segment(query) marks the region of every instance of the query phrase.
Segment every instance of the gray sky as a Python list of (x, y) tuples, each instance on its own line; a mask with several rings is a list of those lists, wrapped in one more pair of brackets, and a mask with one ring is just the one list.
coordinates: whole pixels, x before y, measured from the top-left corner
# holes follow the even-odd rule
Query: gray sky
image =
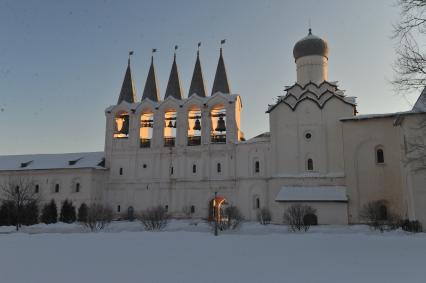
[(188, 90), (195, 60), (197, 42), (201, 41), (201, 59), (208, 90), (210, 94), (218, 57), (220, 39), (227, 39), (224, 55), (232, 91), (241, 95), (243, 100), (242, 129), (248, 138), (268, 130), (268, 117), (265, 111), (278, 95), (282, 95), (284, 87), (295, 82), (296, 75), (292, 50), (295, 42), (306, 35), (310, 20), (313, 32), (329, 42), (329, 81), (339, 81), (340, 88), (346, 90), (346, 95), (358, 97), (358, 111), (362, 114), (400, 111), (409, 109), (416, 98), (417, 93), (405, 99), (395, 94), (389, 82), (393, 76), (392, 66), (395, 56), (395, 41), (391, 40), (392, 26), (398, 19), (399, 12), (393, 1), (386, 0), (364, 1), (278, 1), (226, 1), (52, 1), (0, 1), (0, 111), (0, 154), (73, 152), (103, 150), (105, 125), (104, 109), (117, 101), (126, 66), (128, 50), (134, 50), (135, 54), (132, 60), (133, 73), (140, 98), (148, 71), (151, 48), (157, 48), (156, 69), (163, 98), (172, 62), (174, 44), (179, 46), (177, 59), (185, 94)]

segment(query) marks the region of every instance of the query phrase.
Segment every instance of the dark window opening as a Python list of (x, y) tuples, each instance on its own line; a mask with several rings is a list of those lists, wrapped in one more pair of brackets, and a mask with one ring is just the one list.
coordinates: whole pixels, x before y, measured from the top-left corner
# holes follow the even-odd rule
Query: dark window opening
[(192, 172), (195, 173), (196, 173), (197, 169), (195, 164), (193, 164), (192, 168)]
[(260, 171), (260, 163), (261, 162), (257, 161), (255, 163), (255, 173), (259, 173)]
[(308, 171), (312, 171), (314, 167), (313, 166), (313, 160), (309, 158), (307, 161), (307, 169)]
[(76, 193), (80, 192), (80, 183), (76, 183), (75, 192), (78, 192)]
[(195, 206), (193, 205), (192, 204), (190, 210), (191, 214), (195, 213)]
[(119, 205), (117, 205), (117, 212), (120, 212), (121, 210), (121, 206)]
[(256, 208), (259, 209), (260, 207), (260, 199), (258, 198), (256, 198)]
[(56, 184), (55, 187), (55, 193), (58, 193), (59, 191), (59, 184)]
[(18, 194), (19, 192), (20, 187), (18, 186), (16, 186), (15, 189), (15, 193)]
[(123, 168), (120, 168), (119, 171), (119, 175), (123, 175)]
[(170, 167), (170, 175), (173, 175), (174, 173), (174, 167), (172, 167), (174, 166)]
[(381, 164), (384, 163), (384, 153), (382, 149), (377, 149), (376, 154), (376, 159), (377, 163)]
[(168, 212), (169, 205), (168, 207), (168, 205), (164, 205), (166, 206), (164, 207), (166, 212)]
[(221, 163), (217, 163), (217, 172), (220, 173), (221, 173)]
[(35, 185), (35, 193), (39, 193), (39, 185)]
[(144, 169), (147, 168), (147, 164), (143, 164), (143, 167)]

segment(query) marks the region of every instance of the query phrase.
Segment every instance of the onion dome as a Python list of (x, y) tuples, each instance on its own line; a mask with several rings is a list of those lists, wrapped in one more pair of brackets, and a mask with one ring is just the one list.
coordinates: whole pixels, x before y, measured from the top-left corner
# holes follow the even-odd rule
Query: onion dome
[(310, 55), (319, 55), (328, 58), (328, 45), (326, 41), (312, 34), (312, 32), (310, 28), (309, 31), (308, 35), (297, 42), (294, 47), (293, 51), (293, 55), (295, 59), (296, 60), (302, 57)]

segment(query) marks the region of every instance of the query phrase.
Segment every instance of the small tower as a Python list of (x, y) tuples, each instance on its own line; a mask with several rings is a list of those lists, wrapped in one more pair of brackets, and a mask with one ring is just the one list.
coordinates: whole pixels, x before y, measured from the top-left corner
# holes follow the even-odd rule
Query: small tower
[[(166, 99), (170, 96), (171, 96), (179, 100), (181, 100), (183, 96), (182, 95), (182, 90), (180, 78), (176, 61), (176, 53), (174, 53), (174, 58), (169, 78), (166, 90), (164, 99)], [(177, 47), (174, 48), (177, 49)]]
[(142, 97), (142, 101), (145, 99), (149, 99), (157, 102), (159, 99), (159, 89), (158, 85), (154, 66), (153, 55), (151, 57), (151, 63), (147, 78), (144, 89)]
[(222, 46), (220, 49), (220, 55), (217, 67), (211, 94), (213, 95), (217, 92), (221, 92), (223, 93), (230, 94), (231, 92), (228, 80), (224, 61), (222, 51)]
[(129, 102), (130, 103), (134, 103), (137, 101), (136, 90), (132, 76), (132, 74), (130, 64), (130, 55), (133, 53), (129, 53), (128, 65), (126, 71), (124, 79), (122, 85), (120, 93), (117, 104), (119, 104), (123, 101)]
[(297, 69), (297, 83), (303, 86), (308, 83), (311, 82), (319, 84), (328, 79), (328, 45), (326, 41), (312, 34), (311, 28), (308, 35), (297, 42), (294, 47), (293, 52)]
[(199, 55), (199, 50), (197, 50), (197, 56), (193, 74), (188, 94), (188, 98), (189, 97), (194, 94), (197, 94), (198, 96), (205, 97), (207, 96), (203, 77), (201, 65)]

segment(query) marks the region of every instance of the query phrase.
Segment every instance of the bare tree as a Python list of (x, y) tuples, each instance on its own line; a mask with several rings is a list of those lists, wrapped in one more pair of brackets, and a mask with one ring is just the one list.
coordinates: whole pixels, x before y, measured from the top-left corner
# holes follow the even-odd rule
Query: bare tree
[(270, 224), (271, 220), (272, 219), (270, 210), (267, 208), (263, 208), (259, 210), (257, 216), (259, 223), (263, 225), (267, 225)]
[(377, 200), (366, 203), (363, 207), (361, 211), (361, 218), (365, 220), (370, 227), (375, 230), (378, 230), (382, 232), (388, 230), (393, 230), (398, 228), (401, 226), (401, 222), (400, 217), (389, 209), (389, 203), (384, 200)]
[(87, 218), (86, 222), (82, 224), (87, 227), (92, 231), (96, 231), (103, 230), (112, 221), (113, 217), (113, 213), (111, 208), (107, 206), (104, 206), (100, 204), (95, 203), (91, 205), (90, 205), (88, 209)]
[(169, 216), (165, 208), (161, 206), (157, 206), (149, 209), (143, 210), (140, 215), (140, 220), (147, 231), (156, 231), (164, 229), (168, 224)]
[[(284, 223), (288, 224), (290, 230), (294, 232), (299, 231), (303, 231), (305, 232), (309, 230), (311, 225), (316, 224), (316, 210), (310, 206), (306, 205), (299, 204), (295, 204), (287, 208), (284, 214)], [(312, 220), (314, 217), (315, 221)]]
[(398, 91), (405, 92), (422, 90), (426, 85), (426, 54), (421, 48), (417, 41), (426, 35), (426, 0), (398, 0), (397, 4), (401, 9), (401, 17), (399, 21), (394, 27), (393, 37), (398, 41), (397, 56), (394, 67), (396, 75), (393, 81), (394, 86)]
[(18, 231), (23, 223), (24, 219), (24, 212), (26, 207), (31, 204), (33, 205), (38, 203), (39, 199), (35, 190), (34, 182), (30, 179), (22, 177), (12, 177), (7, 181), (0, 185), (0, 189), (1, 197), (2, 202), (9, 202), (10, 207), (14, 209), (14, 213), (16, 216), (16, 230)]

